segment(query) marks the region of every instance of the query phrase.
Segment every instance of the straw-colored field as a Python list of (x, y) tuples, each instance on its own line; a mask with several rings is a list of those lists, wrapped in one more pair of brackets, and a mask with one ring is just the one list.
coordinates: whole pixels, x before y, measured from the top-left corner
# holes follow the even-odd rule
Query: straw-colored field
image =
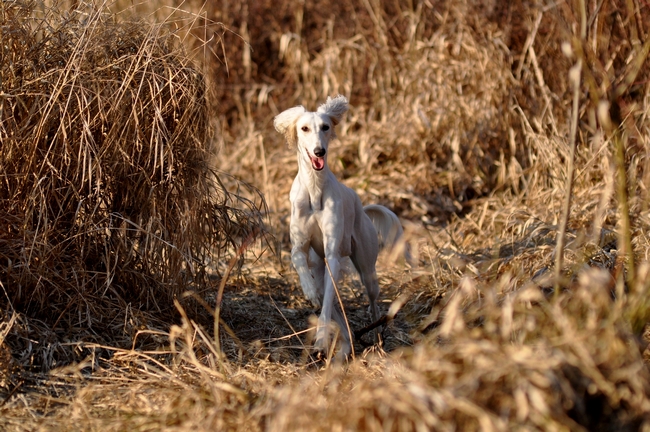
[[(650, 379), (647, 323), (650, 319), (650, 36), (650, 4), (644, 0), (493, 1), (489, 0), (220, 1), (87, 3), (27, 0), (1, 2), (0, 7), (0, 430), (289, 430), (484, 431), (537, 430), (620, 431), (650, 430)], [(364, 203), (380, 203), (393, 209), (401, 218), (417, 262), (412, 266), (380, 256), (381, 312), (394, 314), (378, 347), (366, 335), (355, 341), (353, 357), (344, 365), (314, 358), (310, 344), (317, 310), (304, 298), (289, 258), (289, 189), (297, 170), (295, 155), (273, 128), (274, 115), (299, 103), (311, 110), (337, 93), (347, 96), (351, 105), (330, 149), (329, 165), (342, 182), (356, 190)], [(350, 265), (339, 287), (352, 331), (371, 325), (364, 291)]]

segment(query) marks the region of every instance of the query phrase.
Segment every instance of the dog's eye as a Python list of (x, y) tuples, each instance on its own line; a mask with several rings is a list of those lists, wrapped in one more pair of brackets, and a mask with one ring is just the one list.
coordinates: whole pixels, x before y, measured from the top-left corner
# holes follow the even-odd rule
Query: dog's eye
[(330, 128), (330, 126), (326, 124), (322, 126), (322, 130), (324, 131), (328, 131)]
[(309, 127), (305, 126), (304, 126), (300, 129), (304, 132), (309, 132)]

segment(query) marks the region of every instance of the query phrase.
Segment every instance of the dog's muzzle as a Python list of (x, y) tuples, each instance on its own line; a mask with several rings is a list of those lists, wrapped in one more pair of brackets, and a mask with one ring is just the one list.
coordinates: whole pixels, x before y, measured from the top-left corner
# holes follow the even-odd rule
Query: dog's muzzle
[(321, 147), (319, 147), (314, 150), (315, 157), (311, 155), (307, 149), (307, 154), (310, 159), (312, 166), (313, 170), (319, 171), (323, 169), (325, 165), (324, 156), (326, 154), (326, 150)]

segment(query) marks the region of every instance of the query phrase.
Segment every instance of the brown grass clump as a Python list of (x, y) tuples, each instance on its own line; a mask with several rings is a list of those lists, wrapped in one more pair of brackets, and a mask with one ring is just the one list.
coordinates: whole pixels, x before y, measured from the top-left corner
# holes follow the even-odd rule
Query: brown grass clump
[(215, 149), (211, 138), (204, 78), (163, 25), (154, 26), (139, 22), (118, 22), (99, 5), (77, 4), (76, 9), (48, 8), (38, 2), (4, 2), (0, 8), (0, 80), (2, 92), (0, 98), (0, 272), (3, 307), (23, 312), (44, 322), (56, 332), (68, 327), (89, 329), (101, 340), (99, 332), (123, 333), (130, 308), (169, 313), (175, 296), (186, 289), (205, 289), (208, 263), (217, 262), (229, 246), (248, 236), (261, 225), (257, 208), (225, 190), (210, 165)]

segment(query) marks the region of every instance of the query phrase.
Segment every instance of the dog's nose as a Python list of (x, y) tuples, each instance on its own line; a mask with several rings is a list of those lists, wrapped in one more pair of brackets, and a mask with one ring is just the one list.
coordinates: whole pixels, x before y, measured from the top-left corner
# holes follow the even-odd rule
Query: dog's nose
[(322, 157), (326, 154), (326, 150), (325, 149), (321, 147), (318, 147), (314, 149), (314, 155), (318, 157)]

